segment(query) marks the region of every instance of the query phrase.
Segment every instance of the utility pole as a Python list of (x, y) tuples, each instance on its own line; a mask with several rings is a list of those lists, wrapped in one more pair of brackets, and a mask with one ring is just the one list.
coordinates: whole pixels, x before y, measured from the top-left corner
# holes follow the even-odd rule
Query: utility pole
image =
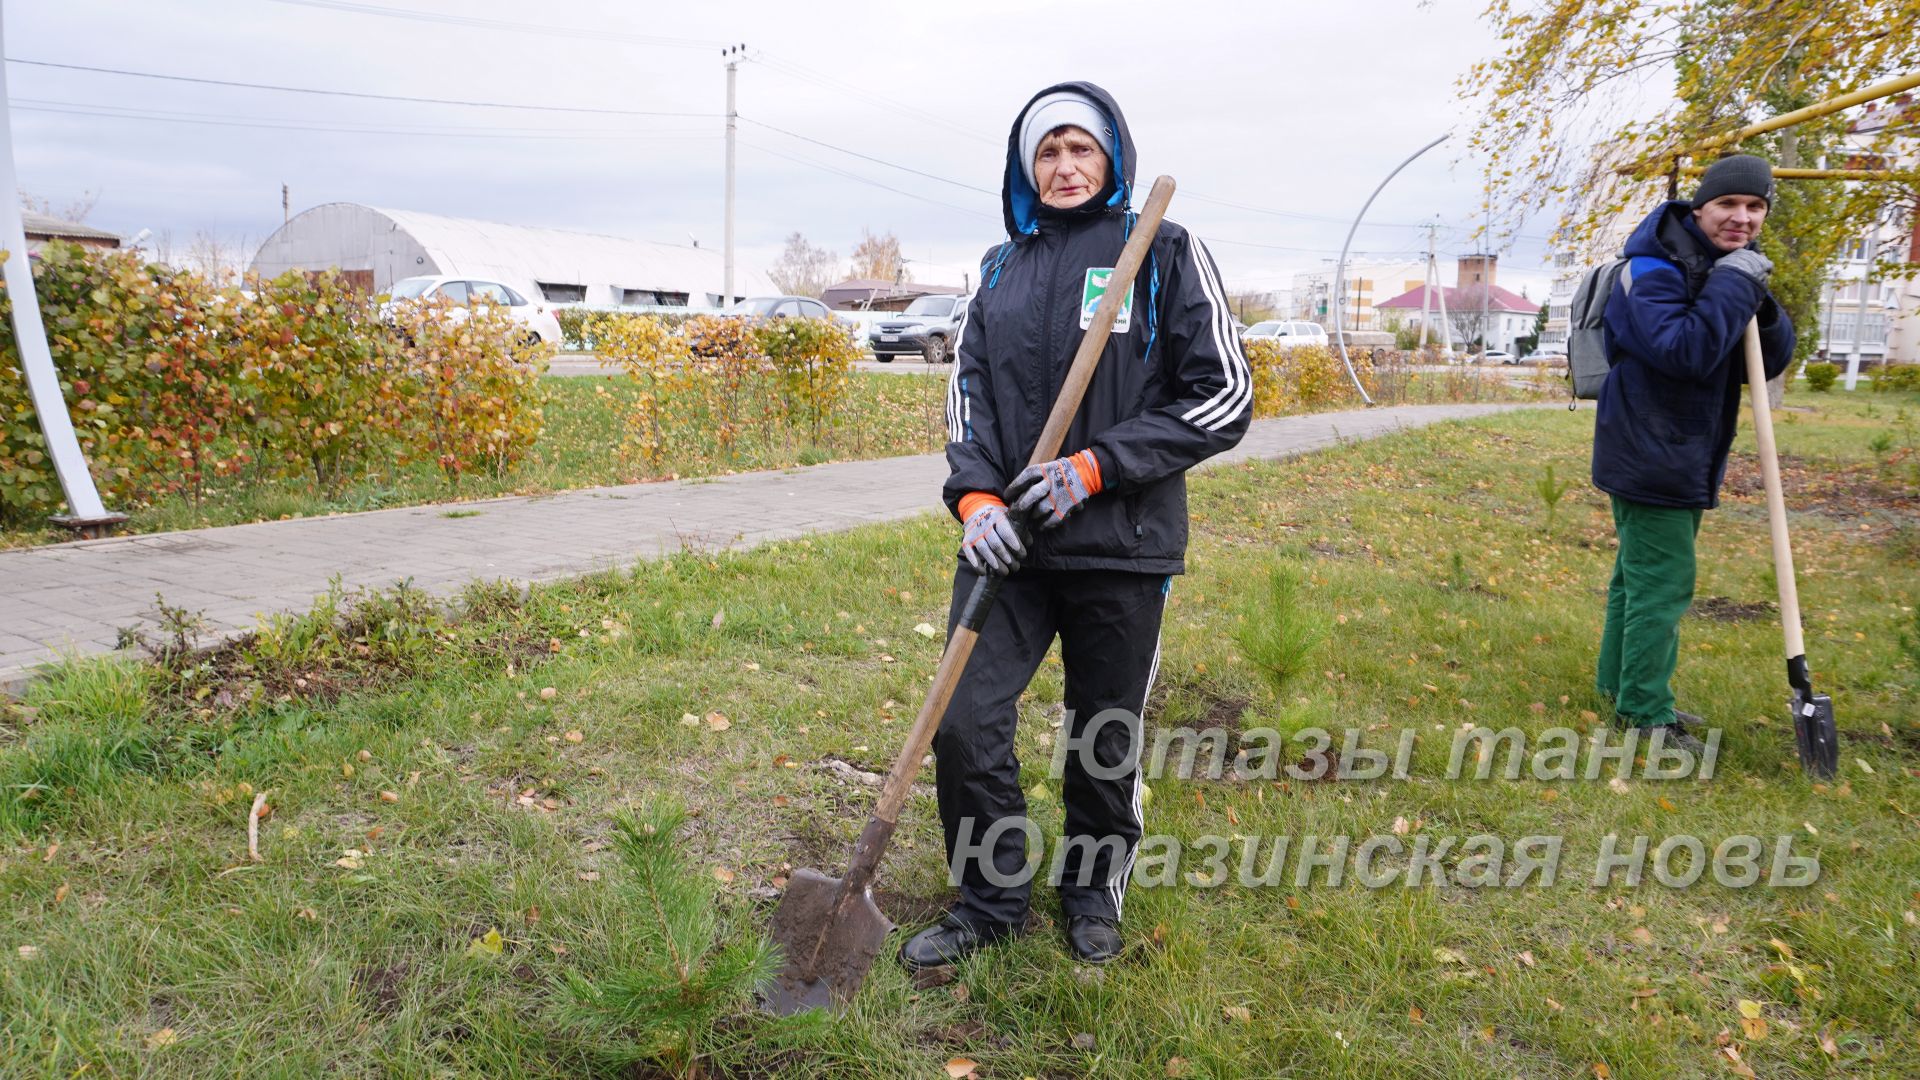
[(1489, 195), (1484, 207), (1484, 220), (1481, 265), (1481, 359), (1483, 363), (1490, 348), (1492, 337), (1490, 322), (1490, 293), (1492, 285), (1491, 252), (1491, 232), (1490, 209), (1491, 200)]
[(1855, 323), (1853, 346), (1846, 373), (1845, 390), (1852, 391), (1856, 388), (1860, 366), (1862, 362), (1869, 302), (1868, 297), (1868, 287), (1879, 242), (1881, 222), (1877, 208), (1874, 223), (1864, 251), (1860, 283), (1860, 294)]
[(290, 195), (289, 186), (283, 182), (282, 187), (283, 221), (283, 225), (287, 224), (290, 220)]
[(1432, 292), (1436, 277), (1435, 232), (1435, 223), (1429, 223), (1426, 228), (1429, 233), (1429, 249), (1427, 255), (1422, 293), (1421, 324), (1416, 352), (1423, 351), (1426, 344), (1429, 326), (1429, 316), (1432, 306)]
[(736, 101), (736, 82), (738, 58), (745, 51), (745, 44), (740, 44), (723, 50), (722, 55), (727, 58), (726, 68), (725, 167), (725, 210), (723, 252), (723, 308), (734, 304), (734, 243), (737, 112)]

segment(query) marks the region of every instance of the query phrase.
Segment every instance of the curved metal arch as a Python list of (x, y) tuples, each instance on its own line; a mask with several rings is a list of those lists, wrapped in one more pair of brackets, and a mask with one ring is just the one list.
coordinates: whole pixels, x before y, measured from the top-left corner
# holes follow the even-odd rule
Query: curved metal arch
[(1375, 189), (1363, 205), (1348, 233), (1338, 262), (1334, 281), (1333, 308), (1336, 338), (1342, 361), (1354, 386), (1367, 405), (1375, 404), (1359, 380), (1349, 357), (1344, 334), (1344, 297), (1345, 269), (1351, 242), (1366, 213), (1385, 186), (1402, 170), (1427, 151), (1447, 140), (1451, 135), (1444, 134), (1420, 148), (1397, 165)]

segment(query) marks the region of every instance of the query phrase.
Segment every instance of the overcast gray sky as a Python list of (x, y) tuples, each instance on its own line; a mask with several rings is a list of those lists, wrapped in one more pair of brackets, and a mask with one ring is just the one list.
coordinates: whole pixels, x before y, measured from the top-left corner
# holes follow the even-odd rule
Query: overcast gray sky
[[(23, 188), (58, 205), (97, 190), (92, 223), (124, 233), (170, 230), (179, 245), (201, 229), (258, 242), (281, 223), (280, 183), (291, 184), (293, 211), (336, 200), (678, 242), (721, 244), (724, 82), (720, 42), (749, 46), (739, 74), (738, 250), (764, 267), (793, 230), (844, 256), (866, 229), (896, 233), (921, 280), (957, 282), (1001, 232), (997, 193), (1008, 123), (1034, 89), (1064, 78), (1086, 78), (1109, 88), (1127, 113), (1141, 153), (1140, 178), (1170, 172), (1182, 186), (1171, 215), (1208, 239), (1231, 288), (1282, 288), (1294, 272), (1330, 264), (1361, 201), (1400, 159), (1443, 131), (1456, 136), (1401, 173), (1374, 206), (1354, 248), (1389, 258), (1424, 251), (1422, 222), (1438, 218), (1442, 256), (1474, 249), (1477, 165), (1460, 157), (1471, 116), (1452, 88), (1457, 74), (1493, 48), (1476, 0), (1244, 4), (1126, 0), (948, 5), (741, 3), (710, 5), (554, 0), (537, 5), (482, 0), (6, 0), (5, 38), (16, 156)], [(595, 113), (389, 101), (149, 79), (24, 64), (21, 60), (366, 94), (622, 111)], [(1537, 219), (1503, 249), (1501, 284), (1545, 297), (1544, 220)], [(927, 177), (817, 144), (822, 142), (931, 175)]]

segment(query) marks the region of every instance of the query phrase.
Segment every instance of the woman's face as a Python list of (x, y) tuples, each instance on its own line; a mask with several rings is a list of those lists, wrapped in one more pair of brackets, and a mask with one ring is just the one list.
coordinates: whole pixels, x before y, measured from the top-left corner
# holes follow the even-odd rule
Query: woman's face
[(1044, 205), (1057, 209), (1070, 209), (1080, 206), (1105, 187), (1109, 164), (1108, 157), (1093, 135), (1078, 127), (1067, 126), (1052, 131), (1042, 139), (1036, 152), (1034, 174), (1040, 199)]

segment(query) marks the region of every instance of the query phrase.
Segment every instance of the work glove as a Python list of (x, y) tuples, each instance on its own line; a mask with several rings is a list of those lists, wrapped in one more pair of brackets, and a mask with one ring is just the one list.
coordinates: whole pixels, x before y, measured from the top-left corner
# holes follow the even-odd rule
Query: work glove
[(983, 492), (974, 492), (960, 500), (965, 528), (961, 553), (978, 573), (1006, 576), (1016, 572), (1026, 552), (1020, 535), (1009, 515), (1008, 507), (997, 496)]
[(1016, 476), (1009, 490), (1014, 514), (1027, 520), (1043, 531), (1058, 527), (1092, 495), (1098, 493), (1103, 486), (1097, 459), (1089, 448), (1071, 456), (1028, 467)]
[(1713, 266), (1713, 270), (1728, 269), (1744, 274), (1765, 289), (1774, 264), (1766, 257), (1753, 249), (1742, 248), (1721, 256)]

